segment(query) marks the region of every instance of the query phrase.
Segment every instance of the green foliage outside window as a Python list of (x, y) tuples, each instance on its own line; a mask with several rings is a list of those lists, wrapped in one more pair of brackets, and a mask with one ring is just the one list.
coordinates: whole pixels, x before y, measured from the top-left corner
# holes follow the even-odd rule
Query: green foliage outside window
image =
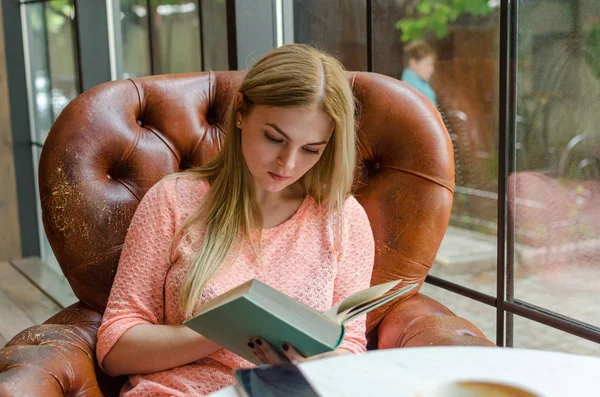
[(401, 33), (401, 39), (405, 42), (424, 38), (425, 33), (430, 32), (434, 33), (436, 37), (441, 38), (447, 37), (449, 33), (448, 26), (463, 14), (468, 14), (483, 17), (489, 15), (493, 8), (490, 6), (491, 0), (422, 0), (416, 8), (416, 16), (412, 18), (403, 19), (397, 22), (395, 26)]

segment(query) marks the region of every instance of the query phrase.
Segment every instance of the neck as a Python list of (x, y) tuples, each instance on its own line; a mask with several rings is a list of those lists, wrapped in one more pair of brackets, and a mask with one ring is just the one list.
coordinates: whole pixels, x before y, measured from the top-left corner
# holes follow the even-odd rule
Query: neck
[(271, 207), (290, 200), (296, 200), (304, 197), (305, 193), (299, 183), (297, 182), (278, 192), (271, 192), (266, 190), (256, 182), (255, 189), (255, 197), (260, 208), (265, 208)]

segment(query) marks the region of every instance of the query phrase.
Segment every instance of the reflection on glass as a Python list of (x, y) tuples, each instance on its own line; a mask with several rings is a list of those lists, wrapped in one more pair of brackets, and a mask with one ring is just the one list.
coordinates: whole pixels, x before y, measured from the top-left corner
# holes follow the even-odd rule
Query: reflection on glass
[(367, 70), (366, 21), (366, 10), (364, 1), (356, 0), (293, 0), (294, 42), (313, 45), (330, 53), (339, 58), (348, 70)]
[(499, 46), (499, 2), (480, 0), (453, 2), (428, 0), (399, 2), (376, 0), (373, 4), (374, 70), (403, 81), (417, 90), (436, 105), (449, 132), (453, 145), (455, 161), (455, 192), (450, 224), (432, 270), (432, 274), (495, 296), (497, 251), (496, 235), (497, 231), (498, 76)]
[(201, 62), (200, 26), (199, 18), (198, 0), (175, 0), (173, 1), (151, 1), (152, 8), (150, 14), (152, 26), (152, 39), (155, 74), (166, 73), (176, 73), (202, 71)]
[(424, 284), (419, 292), (439, 302), (444, 305), (457, 315), (471, 322), (483, 332), (487, 339), (494, 343), (496, 342), (496, 308), (465, 297), (429, 284)]
[(30, 72), (29, 80), (31, 84), (31, 91), (30, 96), (33, 109), (33, 120), (31, 121), (34, 126), (35, 138), (39, 143), (43, 142), (54, 120), (54, 112), (51, 91), (52, 91), (50, 79), (49, 62), (47, 51), (47, 31), (45, 13), (45, 4), (39, 3), (24, 6), (25, 8), (26, 22), (28, 27), (27, 32)]
[[(24, 40), (29, 71), (28, 80), (32, 119), (33, 139), (37, 144), (43, 144), (54, 121), (69, 102), (79, 94), (76, 67), (76, 54), (74, 46), (75, 41), (73, 24), (74, 16), (74, 6), (70, 1), (56, 0), (43, 3), (32, 3), (22, 5), (25, 18), (25, 29)], [(60, 272), (58, 265), (44, 235), (42, 243), (43, 260), (51, 267)], [(38, 162), (41, 149), (36, 146), (34, 162)], [(42, 225), (41, 219), (37, 220)], [(39, 200), (37, 193), (35, 198)], [(40, 204), (38, 200), (38, 209)]]
[(228, 57), (227, 15), (226, 10), (226, 2), (223, 0), (204, 0), (201, 2), (202, 8), (202, 23), (203, 45), (204, 70), (229, 70)]
[[(199, 2), (195, 0), (151, 0), (122, 0), (117, 5), (120, 9), (120, 24), (114, 29), (117, 68), (119, 78), (146, 76), (152, 74), (196, 72), (202, 70), (202, 56), (205, 61), (204, 70), (228, 70), (228, 56), (226, 2), (222, 0), (207, 0), (201, 2), (203, 9), (199, 10)], [(149, 26), (153, 27), (151, 41)], [(151, 56), (153, 58), (154, 70), (152, 70)], [(148, 2), (152, 9), (148, 12)], [(201, 31), (204, 36), (201, 44)], [(198, 20), (202, 13), (202, 21)]]
[(580, 0), (561, 2), (543, 0), (534, 2), (520, 1), (518, 47), (517, 137), (516, 172), (509, 177), (509, 190), (516, 198), (510, 202), (514, 223), (516, 260), (519, 267), (515, 282), (515, 294), (517, 298), (595, 325), (600, 325), (600, 313), (591, 311), (600, 281), (600, 113), (597, 108), (600, 95), (600, 3)]
[[(154, 57), (154, 74), (198, 72), (202, 70), (202, 57), (204, 56), (204, 70), (227, 70), (229, 66), (227, 52), (227, 21), (226, 2), (222, 0), (210, 0), (202, 1), (202, 10), (198, 9), (198, 1), (182, 0), (169, 1), (161, 0), (151, 0), (151, 11), (148, 13), (147, 0), (123, 0), (118, 3), (120, 10), (120, 25), (115, 27), (115, 43), (118, 74), (119, 78), (146, 76), (152, 74), (151, 57)], [(149, 26), (152, 26), (152, 40), (150, 40)], [(202, 14), (202, 26), (200, 22), (200, 14)], [(201, 31), (204, 36), (201, 44)]]
[(64, 108), (78, 93), (78, 83), (75, 68), (74, 32), (73, 28), (74, 8), (70, 2), (56, 0), (45, 3), (37, 3), (24, 5), (27, 24), (27, 32), (26, 36), (30, 71), (28, 78), (30, 82), (34, 121), (32, 120), (36, 141), (40, 144), (44, 142), (49, 130), (56, 118)]
[(596, 356), (600, 356), (600, 344), (595, 343), (587, 340), (539, 323), (530, 320), (519, 316), (514, 316), (514, 347), (541, 350), (558, 351), (567, 353)]
[(118, 78), (125, 78), (145, 76), (151, 75), (148, 21), (148, 13), (146, 0), (122, 0), (118, 3), (120, 6), (120, 12), (118, 17), (120, 21), (119, 25), (115, 27), (115, 37), (117, 53), (118, 69)]
[(75, 39), (74, 16), (75, 9), (73, 3), (69, 1), (58, 0), (46, 2), (47, 38), (47, 49), (49, 60), (49, 68), (51, 80), (52, 108), (53, 106), (54, 117), (57, 117), (67, 104), (79, 94), (78, 81), (78, 74), (76, 70), (76, 58)]

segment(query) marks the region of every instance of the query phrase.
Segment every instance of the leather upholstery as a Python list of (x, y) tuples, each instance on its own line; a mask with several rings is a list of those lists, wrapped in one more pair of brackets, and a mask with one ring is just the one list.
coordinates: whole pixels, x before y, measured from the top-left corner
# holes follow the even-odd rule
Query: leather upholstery
[[(105, 83), (86, 92), (70, 103), (55, 123), (44, 146), (39, 166), (39, 184), (45, 230), (56, 257), (80, 302), (56, 315), (43, 324), (21, 332), (0, 351), (0, 396), (57, 396), (62, 395), (85, 396), (116, 395), (125, 378), (109, 378), (98, 369), (94, 353), (96, 334), (106, 304), (129, 223), (140, 200), (148, 189), (165, 175), (206, 162), (216, 154), (223, 142), (225, 111), (243, 77), (244, 71), (157, 76)], [(376, 255), (372, 284), (401, 278), (408, 282), (423, 282), (433, 262), (448, 224), (453, 196), (454, 167), (452, 146), (439, 114), (427, 100), (410, 87), (394, 79), (377, 74), (348, 72), (358, 102), (357, 115), (361, 163), (356, 181), (356, 197), (365, 208), (371, 222), (376, 242)], [(384, 307), (368, 316), (369, 348), (386, 348), (449, 344), (492, 345), (476, 327), (429, 298), (417, 294), (411, 297)]]

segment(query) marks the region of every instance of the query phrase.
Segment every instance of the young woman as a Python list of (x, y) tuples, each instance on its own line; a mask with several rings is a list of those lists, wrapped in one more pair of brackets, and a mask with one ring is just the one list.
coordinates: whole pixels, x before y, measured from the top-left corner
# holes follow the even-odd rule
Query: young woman
[(420, 40), (415, 40), (408, 44), (404, 50), (404, 55), (406, 62), (406, 66), (402, 74), (401, 80), (407, 82), (432, 101), (437, 106), (438, 104), (436, 94), (429, 83), (435, 70), (436, 55), (434, 49), (424, 41)]
[[(164, 179), (149, 190), (140, 203), (128, 231), (110, 297), (98, 335), (97, 358), (103, 370), (110, 375), (130, 375), (120, 395), (161, 395), (178, 396), (203, 395), (233, 383), (232, 370), (253, 365), (181, 324), (193, 315), (196, 307), (255, 277), (317, 310), (326, 310), (352, 293), (369, 287), (374, 258), (374, 240), (366, 212), (350, 194), (356, 157), (353, 96), (342, 65), (329, 55), (304, 45), (288, 45), (271, 51), (258, 61), (248, 72), (230, 107), (224, 147), (213, 161), (203, 166)], [(365, 316), (347, 325), (345, 340), (336, 351), (311, 358), (365, 351)], [(258, 336), (247, 345), (264, 364), (281, 361), (269, 344)], [(288, 360), (305, 360), (290, 345), (283, 344)]]

